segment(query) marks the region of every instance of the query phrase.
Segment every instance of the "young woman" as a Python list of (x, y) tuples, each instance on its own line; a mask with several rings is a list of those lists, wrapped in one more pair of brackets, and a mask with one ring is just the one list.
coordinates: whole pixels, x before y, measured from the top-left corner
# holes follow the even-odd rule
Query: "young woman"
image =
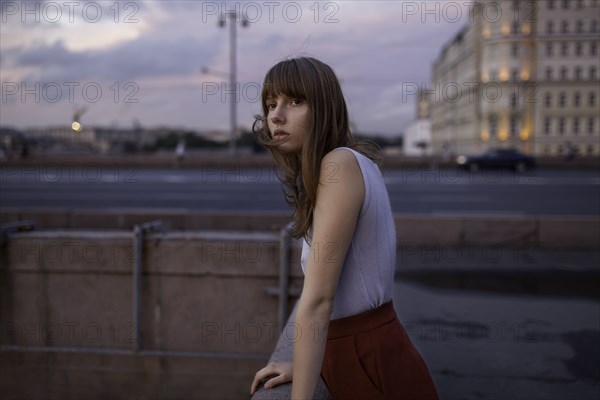
[(301, 262), (305, 278), (295, 320), (297, 336), (294, 344), (293, 363), (272, 363), (257, 372), (251, 387), (252, 395), (263, 380), (269, 378), (263, 386), (267, 389), (292, 380), (292, 399), (312, 399), (320, 374), (334, 399), (438, 399), (437, 393), (426, 365), (412, 344), (396, 316), (392, 302), (396, 249), (396, 236), (389, 199), (379, 167), (381, 150), (371, 142), (356, 143), (350, 132), (346, 104), (337, 78), (329, 66), (313, 58), (302, 57), (279, 62), (266, 74), (262, 90), (263, 116), (258, 116), (253, 129), (258, 141), (268, 148), (281, 169), (286, 201), (294, 208), (294, 237), (304, 239)]

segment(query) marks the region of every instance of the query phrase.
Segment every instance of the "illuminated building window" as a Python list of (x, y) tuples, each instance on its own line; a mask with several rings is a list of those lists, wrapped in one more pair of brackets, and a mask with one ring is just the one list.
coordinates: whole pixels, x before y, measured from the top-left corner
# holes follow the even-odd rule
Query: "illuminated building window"
[(594, 80), (598, 78), (596, 78), (597, 70), (596, 66), (590, 66), (589, 71), (589, 78), (592, 80)]
[(554, 21), (548, 21), (547, 24), (546, 28), (546, 32), (549, 34), (552, 34), (554, 30)]
[(576, 42), (575, 48), (575, 52), (577, 56), (581, 56), (583, 53), (583, 44), (580, 42)]
[(580, 96), (579, 92), (577, 92), (574, 94), (573, 103), (575, 107), (579, 107), (580, 105)]
[(589, 95), (588, 100), (588, 104), (590, 107), (594, 107), (596, 102), (595, 92), (590, 92)]
[(560, 76), (562, 80), (566, 80), (567, 78), (567, 68), (565, 67), (561, 67), (560, 74)]
[(563, 56), (567, 56), (568, 54), (568, 44), (567, 42), (563, 42), (561, 45), (561, 55)]
[(589, 117), (588, 120), (588, 134), (593, 134), (594, 132), (594, 117)]
[(551, 67), (547, 67), (545, 72), (546, 74), (546, 79), (548, 80), (552, 80), (552, 69)]
[(561, 92), (559, 96), (559, 106), (562, 108), (564, 108), (566, 104), (566, 96), (564, 92)]
[(547, 93), (545, 96), (545, 105), (546, 107), (550, 107), (552, 104), (552, 97), (551, 93)]
[(575, 135), (579, 134), (579, 126), (580, 124), (578, 116), (573, 119), (573, 132)]
[(553, 44), (551, 43), (547, 43), (546, 46), (546, 56), (551, 57), (553, 53)]
[(568, 33), (568, 21), (562, 21), (561, 28), (561, 33), (565, 33), (564, 34)]
[(550, 135), (551, 131), (551, 119), (548, 117), (547, 116), (544, 120), (544, 132), (546, 135)]
[(575, 79), (577, 80), (581, 80), (582, 70), (583, 69), (579, 66), (576, 66), (575, 69)]

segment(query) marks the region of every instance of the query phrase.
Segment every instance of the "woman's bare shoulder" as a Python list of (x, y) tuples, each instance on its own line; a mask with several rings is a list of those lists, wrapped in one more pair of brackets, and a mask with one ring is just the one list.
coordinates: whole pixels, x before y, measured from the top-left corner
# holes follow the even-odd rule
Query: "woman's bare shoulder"
[(360, 167), (357, 158), (351, 150), (347, 148), (337, 148), (328, 152), (323, 158), (321, 162), (321, 168), (322, 172), (328, 172), (334, 176), (336, 171), (343, 171), (347, 177), (362, 178)]
[(327, 153), (322, 160), (319, 182), (321, 186), (330, 188), (332, 192), (329, 196), (335, 197), (333, 200), (345, 202), (354, 201), (359, 207), (362, 203), (365, 195), (364, 182), (358, 161), (354, 154), (350, 151), (337, 148)]

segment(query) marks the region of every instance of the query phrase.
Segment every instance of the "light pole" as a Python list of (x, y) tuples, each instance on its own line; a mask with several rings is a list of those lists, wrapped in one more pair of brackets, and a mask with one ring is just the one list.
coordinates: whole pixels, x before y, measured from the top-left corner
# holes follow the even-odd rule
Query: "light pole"
[(78, 107), (74, 112), (72, 119), (71, 129), (76, 132), (80, 132), (84, 129), (81, 123), (81, 118), (86, 111), (87, 111), (87, 106), (82, 106), (84, 107)]
[[(237, 110), (237, 103), (236, 70), (237, 66), (236, 55), (236, 30), (239, 14), (237, 11), (229, 11), (220, 15), (219, 23), (219, 27), (224, 27), (227, 19), (229, 19), (230, 35), (230, 71), (229, 75), (230, 79), (230, 92), (232, 95), (230, 105), (230, 119), (231, 127), (229, 147), (230, 156), (234, 157), (236, 154), (236, 140)], [(242, 14), (241, 18), (242, 26), (245, 27), (248, 25), (248, 21)]]

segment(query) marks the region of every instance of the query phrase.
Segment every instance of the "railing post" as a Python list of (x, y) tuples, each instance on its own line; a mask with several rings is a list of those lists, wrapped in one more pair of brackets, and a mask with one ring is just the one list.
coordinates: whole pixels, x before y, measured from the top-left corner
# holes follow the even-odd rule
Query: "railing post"
[(161, 220), (156, 220), (147, 223), (134, 225), (134, 252), (135, 256), (133, 269), (133, 314), (135, 334), (134, 338), (133, 351), (138, 353), (141, 349), (142, 334), (141, 329), (141, 279), (142, 273), (143, 251), (144, 237), (146, 232), (158, 230), (163, 231), (163, 224)]
[(35, 229), (35, 222), (30, 220), (23, 220), (25, 221), (20, 221), (3, 224), (0, 227), (1, 232), (0, 233), (0, 247), (5, 245), (4, 244), (8, 241), (8, 237), (10, 233), (22, 231), (30, 231)]
[(289, 287), (290, 259), (289, 254), (290, 236), (290, 232), (293, 226), (293, 222), (289, 222), (280, 232), (280, 256), (279, 285), (278, 320), (279, 332), (281, 333), (285, 326), (287, 320), (289, 292)]

